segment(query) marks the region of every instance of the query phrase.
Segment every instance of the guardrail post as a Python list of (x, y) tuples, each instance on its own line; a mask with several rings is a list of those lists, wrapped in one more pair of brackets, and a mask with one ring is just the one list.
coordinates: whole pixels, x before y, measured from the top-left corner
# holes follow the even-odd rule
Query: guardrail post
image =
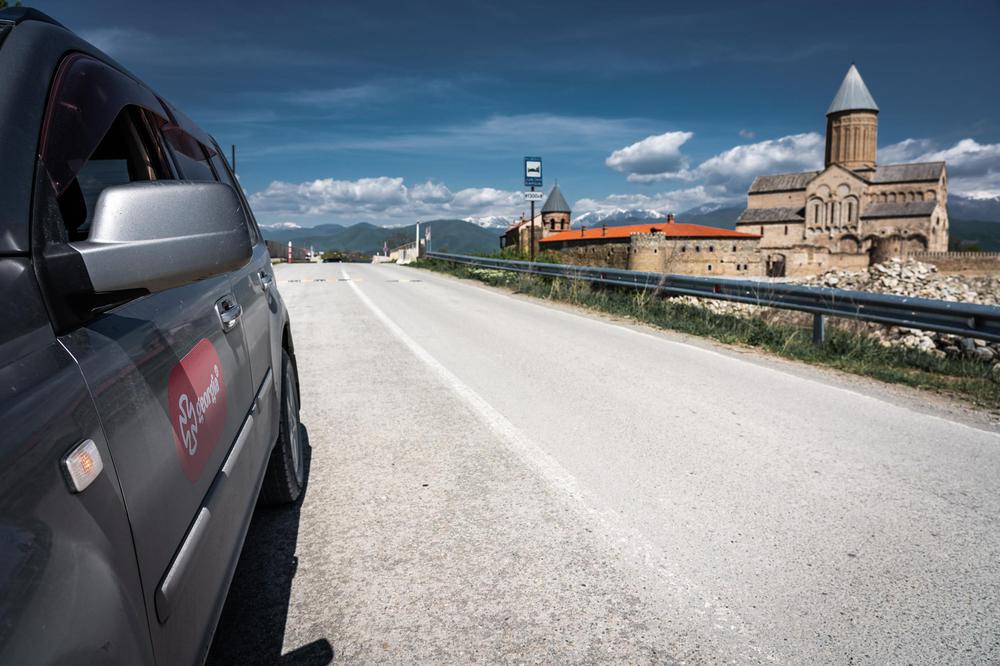
[(814, 314), (812, 332), (812, 339), (814, 344), (819, 345), (823, 344), (825, 341), (825, 331), (826, 317), (822, 314)]
[(428, 246), (428, 256), (437, 260), (466, 265), (478, 265), (497, 269), (637, 288), (649, 288), (655, 284), (660, 293), (673, 296), (681, 295), (773, 307), (813, 314), (813, 342), (821, 345), (825, 340), (825, 316), (831, 316), (945, 333), (1000, 342), (1000, 308), (994, 306), (835, 289), (818, 288), (741, 280), (722, 283), (703, 277), (679, 275), (664, 275), (599, 267), (541, 264), (499, 259), (488, 259), (430, 251)]

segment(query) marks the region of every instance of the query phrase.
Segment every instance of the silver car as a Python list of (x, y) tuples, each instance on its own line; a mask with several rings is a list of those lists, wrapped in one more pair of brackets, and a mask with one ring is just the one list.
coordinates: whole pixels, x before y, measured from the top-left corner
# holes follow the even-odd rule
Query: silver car
[(275, 284), (268, 252), (242, 192), (215, 141), (133, 75), (50, 18), (27, 8), (0, 10), (0, 288), (3, 318), (0, 334), (0, 664), (64, 663), (189, 664), (204, 661), (257, 502), (294, 503), (303, 489), (305, 471), (295, 354), (287, 311)]

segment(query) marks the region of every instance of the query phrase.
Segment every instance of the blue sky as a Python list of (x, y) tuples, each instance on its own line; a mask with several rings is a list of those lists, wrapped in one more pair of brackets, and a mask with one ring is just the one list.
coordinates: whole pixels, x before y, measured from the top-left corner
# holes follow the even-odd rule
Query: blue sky
[(519, 198), (522, 156), (538, 154), (545, 159), (546, 190), (557, 177), (575, 213), (627, 207), (680, 211), (708, 202), (739, 202), (754, 174), (811, 168), (821, 161), (826, 108), (853, 60), (880, 106), (880, 162), (947, 158), (953, 192), (981, 196), (1000, 195), (1000, 6), (997, 2), (891, 3), (737, 2), (733, 3), (599, 2), (366, 2), (326, 3), (232, 3), (40, 2), (35, 5), (111, 54), (227, 145), (238, 144), (238, 172), (263, 223), (398, 223), (437, 217), (514, 217), (527, 207)]

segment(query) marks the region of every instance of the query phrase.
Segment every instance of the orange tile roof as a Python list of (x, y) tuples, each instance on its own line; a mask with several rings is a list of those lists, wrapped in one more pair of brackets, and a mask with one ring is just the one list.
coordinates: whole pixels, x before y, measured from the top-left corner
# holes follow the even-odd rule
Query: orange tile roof
[(620, 226), (603, 228), (597, 227), (586, 229), (582, 231), (578, 229), (556, 233), (539, 241), (544, 243), (551, 242), (598, 239), (605, 238), (627, 238), (633, 234), (661, 233), (668, 237), (681, 238), (712, 238), (753, 239), (760, 238), (760, 235), (693, 224), (677, 223), (670, 223), (665, 221), (658, 223)]

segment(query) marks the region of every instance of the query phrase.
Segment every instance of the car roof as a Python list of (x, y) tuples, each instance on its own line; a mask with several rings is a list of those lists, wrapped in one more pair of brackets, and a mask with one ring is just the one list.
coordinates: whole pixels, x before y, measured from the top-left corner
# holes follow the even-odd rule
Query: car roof
[(65, 28), (63, 25), (46, 14), (33, 8), (18, 6), (0, 9), (0, 21), (10, 23), (17, 25), (25, 21), (35, 21), (47, 23)]
[[(44, 13), (29, 8), (15, 7), (0, 10), (0, 25), (13, 26), (0, 43), (0, 90), (5, 91), (0, 97), (0, 145), (4, 146), (4, 158), (0, 162), (0, 245), (0, 256), (30, 254), (30, 225), (33, 187), (40, 133), (50, 86), (55, 73), (66, 54), (73, 52), (83, 53), (104, 62), (149, 88), (139, 77)], [(209, 136), (182, 114), (177, 111), (177, 123), (204, 143)], [(160, 97), (172, 113), (178, 110)]]

